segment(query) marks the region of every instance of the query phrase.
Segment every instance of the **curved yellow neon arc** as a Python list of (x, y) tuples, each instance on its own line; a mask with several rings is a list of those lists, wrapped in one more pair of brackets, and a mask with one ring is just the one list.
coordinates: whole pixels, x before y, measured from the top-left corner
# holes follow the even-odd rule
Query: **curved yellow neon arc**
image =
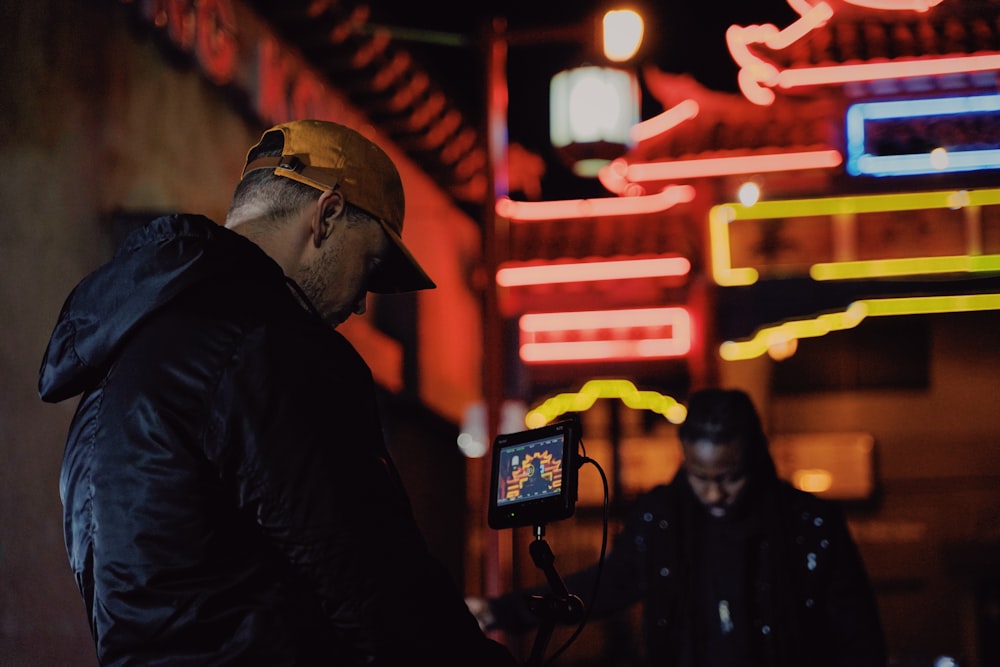
[(686, 408), (672, 397), (655, 391), (639, 390), (631, 381), (620, 379), (600, 379), (587, 381), (579, 391), (574, 393), (562, 393), (548, 399), (525, 415), (525, 423), (528, 428), (536, 428), (544, 425), (568, 412), (583, 412), (591, 408), (599, 398), (618, 398), (628, 407), (634, 409), (646, 409), (662, 415), (672, 423), (680, 424), (688, 414)]

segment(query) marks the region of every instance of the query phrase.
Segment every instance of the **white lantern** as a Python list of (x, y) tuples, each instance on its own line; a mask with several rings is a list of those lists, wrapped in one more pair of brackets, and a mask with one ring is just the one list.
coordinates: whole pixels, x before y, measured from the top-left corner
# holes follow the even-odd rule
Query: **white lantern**
[(550, 138), (553, 145), (578, 175), (590, 177), (596, 176), (601, 167), (623, 154), (631, 145), (630, 128), (640, 121), (640, 90), (636, 75), (630, 71), (611, 67), (585, 66), (560, 72), (553, 77), (550, 84)]

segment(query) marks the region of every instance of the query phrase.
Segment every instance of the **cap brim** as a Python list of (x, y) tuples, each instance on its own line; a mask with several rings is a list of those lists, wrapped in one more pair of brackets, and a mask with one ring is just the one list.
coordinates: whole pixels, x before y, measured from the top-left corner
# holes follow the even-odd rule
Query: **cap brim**
[(369, 291), (376, 293), (395, 293), (416, 291), (435, 288), (437, 286), (426, 273), (403, 243), (401, 238), (383, 221), (379, 219), (380, 224), (391, 242), (390, 250), (384, 261), (368, 286)]

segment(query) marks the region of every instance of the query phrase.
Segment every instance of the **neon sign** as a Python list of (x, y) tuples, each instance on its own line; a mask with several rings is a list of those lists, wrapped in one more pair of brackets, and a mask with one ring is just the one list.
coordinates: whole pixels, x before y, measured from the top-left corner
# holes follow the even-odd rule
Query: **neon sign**
[(720, 345), (719, 352), (721, 358), (729, 361), (750, 359), (762, 356), (773, 348), (784, 346), (799, 339), (822, 336), (832, 332), (857, 327), (866, 317), (1000, 310), (1000, 294), (966, 294), (958, 295), (862, 299), (851, 304), (843, 311), (822, 314), (814, 318), (790, 321), (762, 328), (746, 341), (727, 341)]
[[(171, 47), (192, 60), (213, 84), (242, 92), (251, 111), (267, 124), (305, 117), (344, 121), (352, 114), (345, 99), (335, 91), (292, 50), (283, 46), (274, 34), (237, 0), (121, 0), (122, 4), (128, 5), (140, 20), (165, 36)], [(352, 124), (362, 124), (350, 118)]]
[(630, 129), (630, 138), (635, 142), (643, 141), (661, 134), (669, 130), (683, 122), (697, 116), (700, 110), (699, 104), (693, 99), (687, 99), (653, 117), (636, 124)]
[(956, 172), (1000, 168), (1000, 95), (979, 95), (973, 96), (860, 103), (852, 105), (847, 111), (847, 173), (854, 175), (890, 176)]
[(589, 410), (599, 398), (619, 398), (628, 408), (649, 410), (665, 416), (671, 423), (678, 424), (684, 421), (687, 414), (687, 408), (671, 396), (648, 390), (639, 390), (632, 382), (622, 379), (588, 380), (578, 392), (562, 393), (548, 399), (525, 415), (525, 424), (530, 428), (536, 428), (546, 424), (567, 412), (583, 412)]
[[(970, 56), (939, 56), (915, 58), (899, 58), (886, 62), (875, 62), (780, 69), (777, 65), (754, 51), (756, 45), (772, 50), (783, 50), (813, 31), (823, 27), (834, 16), (834, 9), (826, 1), (812, 5), (805, 0), (789, 0), (789, 4), (799, 15), (799, 19), (781, 30), (772, 24), (744, 26), (733, 25), (727, 30), (726, 39), (730, 54), (739, 67), (738, 84), (745, 97), (753, 103), (764, 106), (772, 104), (775, 99), (774, 88), (787, 89), (802, 87), (953, 74), (967, 74), (1000, 69), (1000, 54), (988, 52)], [(872, 9), (925, 12), (943, 0), (846, 0), (848, 3)]]
[[(996, 271), (1000, 266), (1000, 255), (983, 252), (974, 236), (976, 217), (982, 207), (1000, 204), (1000, 189), (954, 190), (759, 202), (751, 207), (734, 203), (717, 205), (709, 211), (709, 226), (713, 279), (721, 286), (748, 285), (758, 281), (760, 265), (751, 267), (748, 257), (734, 262), (734, 249), (752, 246), (753, 242), (732, 243), (733, 235), (746, 229), (734, 223), (758, 224), (769, 221), (777, 227), (797, 225), (803, 229), (802, 238), (830, 238), (829, 247), (811, 255), (804, 253), (808, 274), (816, 280), (832, 280), (867, 277), (940, 274), (950, 272), (980, 273)], [(936, 211), (941, 233), (931, 237), (934, 245), (918, 244), (912, 246), (927, 253), (900, 257), (886, 254), (892, 247), (867, 247), (869, 257), (860, 259), (843, 229), (855, 232), (869, 223), (897, 225), (901, 233), (907, 231), (907, 221), (888, 214), (908, 211), (911, 218), (925, 211)], [(773, 246), (782, 244), (781, 238), (771, 238), (765, 241)], [(883, 256), (872, 256), (881, 250)]]
[(497, 272), (496, 281), (499, 286), (506, 287), (628, 279), (679, 276), (687, 275), (691, 267), (690, 261), (686, 257), (671, 256), (636, 259), (561, 263), (513, 262), (504, 263)]
[(690, 351), (692, 338), (690, 313), (684, 307), (662, 307), (595, 311), (524, 314), (519, 320), (520, 340), (520, 357), (526, 364), (580, 361), (614, 360), (619, 361), (671, 358), (684, 356)]
[(532, 202), (516, 201), (506, 197), (501, 197), (496, 201), (495, 210), (497, 214), (514, 222), (542, 221), (600, 217), (616, 215), (637, 215), (661, 212), (679, 204), (693, 201), (695, 194), (694, 188), (687, 185), (673, 185), (665, 188), (657, 194), (633, 196)]
[(834, 168), (842, 164), (842, 156), (838, 151), (831, 149), (822, 150), (752, 155), (739, 155), (658, 162), (628, 164), (626, 171), (626, 179), (631, 182), (639, 182), (745, 174)]

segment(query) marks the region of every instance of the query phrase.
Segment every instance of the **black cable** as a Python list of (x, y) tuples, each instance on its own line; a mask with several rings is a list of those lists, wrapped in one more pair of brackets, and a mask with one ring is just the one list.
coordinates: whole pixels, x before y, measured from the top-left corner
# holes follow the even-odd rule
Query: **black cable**
[(605, 473), (599, 464), (584, 454), (579, 461), (579, 468), (586, 463), (593, 464), (601, 476), (604, 490), (603, 505), (603, 520), (602, 541), (596, 576), (591, 597), (588, 603), (584, 605), (584, 615), (574, 632), (545, 662), (546, 666), (550, 665), (579, 637), (589, 620), (593, 608), (596, 601), (605, 559), (608, 539), (609, 513), (609, 484)]

